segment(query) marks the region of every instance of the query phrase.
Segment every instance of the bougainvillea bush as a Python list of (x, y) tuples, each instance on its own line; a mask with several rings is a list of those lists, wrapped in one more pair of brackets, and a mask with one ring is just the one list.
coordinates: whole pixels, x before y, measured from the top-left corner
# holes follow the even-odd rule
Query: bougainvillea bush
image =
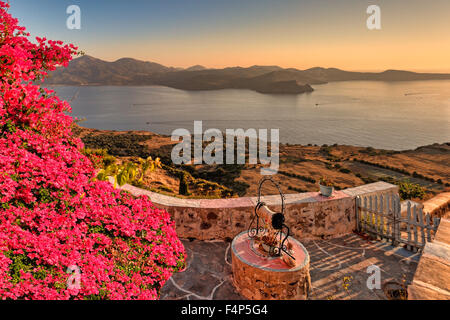
[(66, 114), (71, 110), (68, 103), (59, 99), (53, 92), (37, 85), (51, 71), (60, 66), (66, 66), (78, 49), (74, 46), (38, 38), (34, 41), (29, 41), (29, 35), (8, 12), (8, 4), (0, 1), (0, 299), (156, 299), (159, 295), (159, 290), (172, 274), (184, 267), (184, 249), (175, 232), (174, 225), (166, 211), (156, 209), (147, 197), (137, 198), (117, 190), (108, 182), (96, 181), (93, 165), (81, 152), (83, 144), (71, 134), (72, 118)]

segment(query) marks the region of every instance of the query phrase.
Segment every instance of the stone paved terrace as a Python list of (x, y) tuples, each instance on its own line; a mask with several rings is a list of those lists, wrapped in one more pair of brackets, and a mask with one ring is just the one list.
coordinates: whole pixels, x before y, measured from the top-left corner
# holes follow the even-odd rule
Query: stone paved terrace
[[(327, 240), (305, 240), (301, 241), (308, 251), (311, 259), (310, 270), (312, 285), (309, 299), (387, 299), (382, 289), (369, 290), (366, 285), (368, 276), (367, 267), (374, 264), (381, 269), (381, 279), (382, 283), (393, 280), (402, 283), (406, 286), (411, 282), (420, 256), (400, 248), (394, 248), (383, 242), (371, 242), (355, 234), (350, 234)], [(162, 289), (161, 298), (166, 300), (175, 299), (203, 299), (234, 300), (243, 299), (236, 292), (232, 284), (230, 243), (225, 241), (215, 241), (183, 240), (188, 256), (188, 266), (186, 271), (174, 275)], [(349, 277), (349, 282), (344, 282), (345, 277)], [(346, 291), (344, 283), (349, 283)]]
[[(415, 254), (379, 241), (371, 242), (351, 232), (356, 228), (355, 197), (361, 195), (374, 195), (398, 192), (398, 187), (383, 181), (358, 187), (336, 191), (332, 197), (326, 198), (315, 192), (286, 195), (286, 223), (290, 226), (293, 236), (305, 246), (310, 256), (310, 271), (312, 286), (308, 299), (387, 299), (383, 289), (369, 290), (366, 284), (368, 277), (367, 268), (372, 265), (378, 266), (381, 270), (382, 283), (394, 281), (401, 285), (405, 292), (412, 280), (419, 260), (419, 254)], [(148, 195), (156, 206), (168, 210), (176, 224), (177, 232), (186, 247), (188, 267), (185, 271), (174, 275), (161, 290), (161, 299), (211, 299), (230, 300), (243, 299), (236, 291), (232, 283), (230, 242), (238, 234), (247, 229), (256, 201), (254, 197), (208, 200), (186, 199), (172, 198), (130, 186), (126, 184), (123, 189), (135, 195)], [(276, 210), (281, 206), (279, 196), (266, 196), (261, 200)]]

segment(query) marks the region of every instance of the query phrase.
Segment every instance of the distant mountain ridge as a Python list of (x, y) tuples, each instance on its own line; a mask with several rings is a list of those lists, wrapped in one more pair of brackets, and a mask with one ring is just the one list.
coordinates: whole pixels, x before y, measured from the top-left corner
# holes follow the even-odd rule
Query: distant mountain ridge
[(278, 66), (231, 67), (220, 69), (210, 69), (197, 65), (185, 69), (169, 67), (153, 62), (147, 62), (129, 58), (123, 58), (113, 62), (109, 62), (86, 55), (72, 61), (67, 68), (60, 68), (52, 72), (46, 82), (47, 84), (60, 85), (161, 85), (184, 90), (210, 90), (235, 88), (236, 89), (248, 89), (263, 93), (280, 93), (295, 94), (313, 91), (312, 85), (336, 81), (364, 80), (381, 81), (402, 81), (450, 79), (450, 74), (432, 73), (419, 73), (397, 70), (387, 70), (383, 72), (351, 72), (333, 68), (325, 68), (317, 67), (304, 70), (300, 70), (293, 68), (284, 69)]

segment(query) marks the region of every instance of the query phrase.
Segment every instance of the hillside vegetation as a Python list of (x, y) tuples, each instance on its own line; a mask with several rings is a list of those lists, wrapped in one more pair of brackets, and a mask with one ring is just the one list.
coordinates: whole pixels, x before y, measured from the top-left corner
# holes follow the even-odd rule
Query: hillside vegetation
[[(406, 151), (395, 151), (340, 145), (322, 146), (281, 144), (280, 149), (280, 167), (278, 173), (273, 178), (278, 181), (286, 193), (318, 191), (318, 182), (321, 177), (327, 177), (338, 190), (378, 181), (385, 181), (396, 184), (406, 183), (418, 186), (424, 190), (423, 200), (450, 187), (450, 173), (448, 166), (450, 159), (450, 144), (437, 144)], [(179, 196), (180, 177), (184, 171), (190, 177), (213, 183), (207, 186), (216, 190), (208, 193), (195, 187), (193, 182), (188, 185), (192, 193), (183, 197), (218, 197), (255, 196), (260, 178), (260, 165), (193, 165), (173, 166), (170, 157), (171, 151), (175, 143), (168, 137), (145, 131), (130, 131), (126, 132), (106, 131), (77, 127), (76, 131), (88, 147), (105, 149), (118, 158), (138, 157), (145, 158), (149, 156), (161, 158), (165, 166), (149, 176), (149, 189), (169, 195)], [(276, 194), (277, 190), (269, 185), (266, 192)], [(175, 176), (172, 172), (178, 172)]]

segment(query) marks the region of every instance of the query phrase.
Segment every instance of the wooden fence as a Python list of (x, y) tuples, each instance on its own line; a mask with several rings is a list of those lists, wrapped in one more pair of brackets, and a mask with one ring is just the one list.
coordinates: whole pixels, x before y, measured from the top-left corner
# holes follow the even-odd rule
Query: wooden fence
[(356, 198), (357, 227), (358, 231), (366, 233), (377, 239), (391, 241), (393, 245), (405, 245), (405, 248), (412, 251), (417, 251), (423, 248), (426, 242), (431, 241), (436, 231), (440, 221), (439, 217), (432, 219), (429, 214), (424, 215), (422, 208), (415, 206), (411, 207), (411, 203), (408, 203), (406, 212), (402, 216), (400, 201), (398, 194), (387, 194), (385, 195), (364, 196)]

